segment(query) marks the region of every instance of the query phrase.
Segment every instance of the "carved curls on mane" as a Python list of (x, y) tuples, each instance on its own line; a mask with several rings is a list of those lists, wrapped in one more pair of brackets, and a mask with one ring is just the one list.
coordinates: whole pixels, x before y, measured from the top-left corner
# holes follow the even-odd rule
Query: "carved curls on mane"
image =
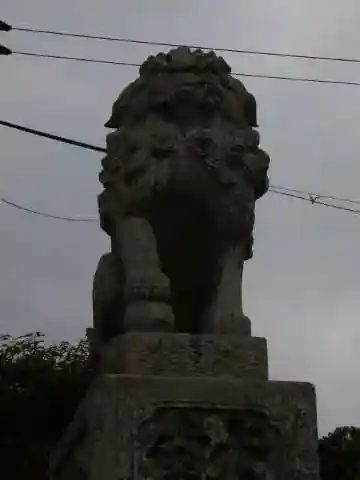
[(177, 99), (182, 107), (186, 98), (187, 105), (192, 104), (197, 105), (199, 110), (208, 108), (211, 112), (222, 108), (230, 116), (230, 120), (234, 123), (244, 122), (251, 127), (257, 127), (257, 110), (256, 101), (253, 95), (249, 93), (241, 82), (231, 76), (231, 68), (222, 57), (218, 57), (214, 52), (205, 53), (200, 50), (191, 51), (188, 47), (179, 47), (166, 54), (162, 53), (155, 56), (150, 56), (141, 66), (139, 70), (140, 75), (138, 79), (126, 87), (114, 104), (111, 117), (105, 127), (117, 129), (124, 125), (135, 124), (156, 107), (172, 107)]

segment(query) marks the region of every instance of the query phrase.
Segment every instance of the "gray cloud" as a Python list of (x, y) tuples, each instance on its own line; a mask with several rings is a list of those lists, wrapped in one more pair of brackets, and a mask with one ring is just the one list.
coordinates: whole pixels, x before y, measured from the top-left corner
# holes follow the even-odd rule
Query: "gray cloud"
[[(269, 194), (258, 204), (255, 253), (245, 272), (245, 308), (253, 323), (254, 334), (268, 337), (271, 378), (312, 381), (317, 387), (321, 434), (342, 424), (360, 424), (360, 387), (356, 381), (358, 377), (360, 326), (358, 319), (360, 304), (358, 297), (360, 262), (356, 247), (360, 240), (360, 217)], [(2, 19), (16, 25), (185, 43), (337, 56), (356, 56), (360, 39), (357, 22), (359, 7), (355, 0), (347, 2), (347, 8), (335, 0), (291, 2), (284, 0), (242, 2), (228, 0), (174, 1), (90, 1), (2, 0)], [(69, 224), (26, 215), (2, 205), (0, 209), (1, 250), (0, 304), (1, 308), (0, 330), (14, 333), (41, 330), (52, 339), (78, 339), (91, 323), (91, 280), (99, 256), (108, 249), (108, 241), (96, 224)], [(244, 79), (245, 84), (256, 96), (259, 104), (262, 144), (272, 155), (271, 179), (274, 184), (332, 193), (340, 196), (359, 197), (358, 178), (360, 170), (357, 154), (360, 149), (357, 114), (360, 98), (360, 88), (254, 79)], [(103, 145), (106, 132), (103, 125), (119, 92), (137, 73), (133, 68), (84, 64), (14, 56), (2, 59), (0, 102), (1, 118)], [(0, 133), (2, 155), (0, 185), (0, 195), (40, 210), (68, 216), (97, 216), (96, 196), (100, 189), (97, 179), (101, 157), (97, 154), (1, 128)], [(140, 62), (149, 54), (160, 49), (143, 46), (65, 39), (12, 32), (0, 35), (0, 41), (15, 50), (41, 51), (46, 53)], [(236, 72), (286, 74), (359, 81), (360, 66), (344, 64), (224, 54)]]

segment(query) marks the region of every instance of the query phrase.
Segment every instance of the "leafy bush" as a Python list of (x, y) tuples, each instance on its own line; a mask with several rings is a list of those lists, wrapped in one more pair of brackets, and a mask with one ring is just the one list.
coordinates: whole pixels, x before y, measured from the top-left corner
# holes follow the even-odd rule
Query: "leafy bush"
[(360, 480), (360, 428), (349, 426), (337, 428), (331, 433), (320, 440), (319, 447), (321, 478), (324, 480)]
[(37, 332), (18, 337), (7, 335), (0, 336), (0, 437), (1, 471), (5, 478), (11, 480), (48, 479), (48, 460), (51, 449), (59, 439), (64, 429), (71, 420), (78, 403), (85, 392), (91, 377), (91, 371), (88, 367), (88, 347), (85, 339), (74, 345), (64, 342), (53, 344), (46, 343), (43, 335)]

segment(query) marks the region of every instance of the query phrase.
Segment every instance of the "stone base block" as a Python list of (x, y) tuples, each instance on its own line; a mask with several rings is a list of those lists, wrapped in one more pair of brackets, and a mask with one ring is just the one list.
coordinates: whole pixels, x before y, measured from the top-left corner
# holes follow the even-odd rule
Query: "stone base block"
[(103, 375), (96, 380), (77, 412), (76, 416), (52, 457), (51, 480), (185, 480), (230, 480), (242, 478), (248, 480), (319, 480), (317, 452), (316, 405), (314, 388), (310, 384), (290, 382), (244, 382), (232, 379), (148, 376), (134, 375)]
[(163, 333), (133, 333), (125, 334), (109, 342), (102, 352), (99, 369), (103, 373), (137, 374), (142, 375), (202, 376), (223, 377), (236, 377), (240, 379), (268, 380), (267, 347), (266, 339), (254, 337), (245, 337), (230, 335), (198, 335)]

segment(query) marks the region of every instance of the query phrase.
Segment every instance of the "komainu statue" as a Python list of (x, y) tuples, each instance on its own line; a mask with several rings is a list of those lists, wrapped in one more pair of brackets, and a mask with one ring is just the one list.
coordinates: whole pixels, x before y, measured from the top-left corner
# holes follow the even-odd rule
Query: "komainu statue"
[(94, 279), (93, 292), (94, 330), (101, 343), (127, 331), (169, 331), (193, 333), (237, 333), (248, 324), (242, 308), (242, 274), (244, 262), (252, 256), (255, 201), (268, 190), (269, 157), (259, 146), (256, 101), (240, 81), (230, 76), (231, 69), (224, 60), (213, 53), (181, 47), (167, 53), (149, 57), (140, 68), (139, 78), (124, 89), (114, 105), (107, 127), (115, 130), (107, 136), (107, 155), (102, 161), (100, 180), (104, 188), (99, 197), (101, 227), (111, 238), (111, 252), (101, 258)]

